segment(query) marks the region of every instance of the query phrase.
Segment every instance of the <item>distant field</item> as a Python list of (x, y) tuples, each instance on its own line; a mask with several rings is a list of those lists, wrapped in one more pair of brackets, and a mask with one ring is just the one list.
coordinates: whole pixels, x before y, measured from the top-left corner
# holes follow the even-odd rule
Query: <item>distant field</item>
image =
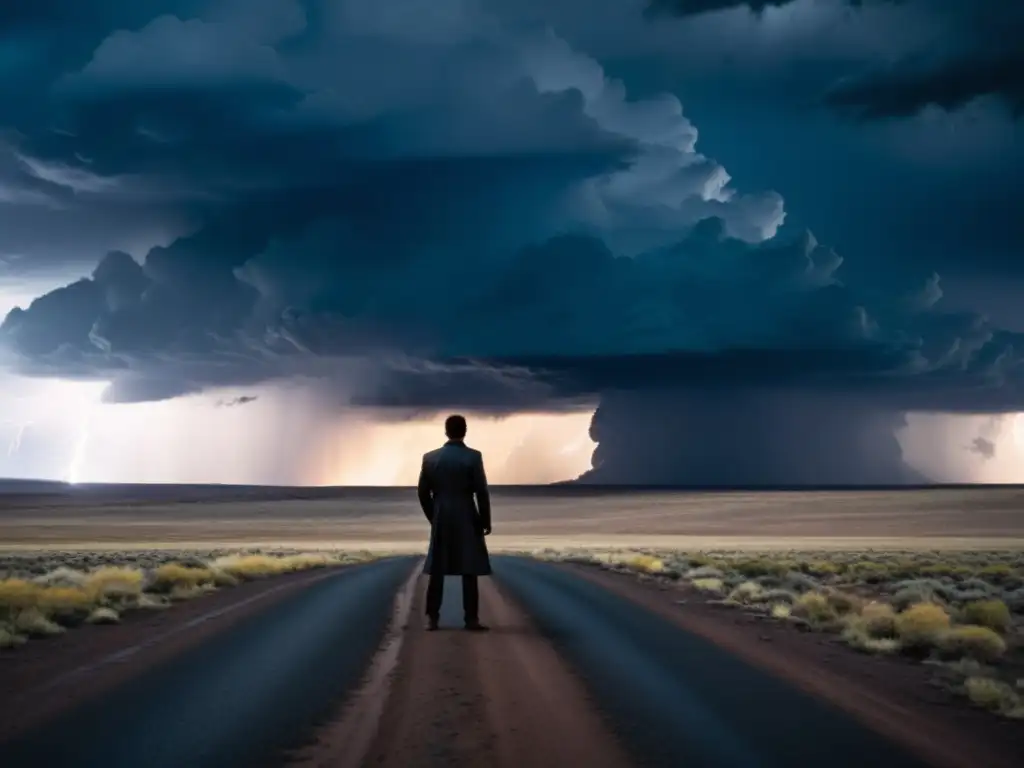
[[(1024, 549), (1024, 488), (1013, 487), (848, 491), (719, 491), (711, 492), (555, 487), (551, 488), (496, 488), (493, 493), (495, 533), (489, 540), (493, 550), (552, 547), (708, 549), (712, 548), (957, 549)], [(398, 550), (423, 549), (428, 531), (412, 489), (284, 489), (148, 486), (106, 487), (10, 484), (0, 486), (0, 549), (182, 548), (267, 546), (290, 547), (335, 547)]]

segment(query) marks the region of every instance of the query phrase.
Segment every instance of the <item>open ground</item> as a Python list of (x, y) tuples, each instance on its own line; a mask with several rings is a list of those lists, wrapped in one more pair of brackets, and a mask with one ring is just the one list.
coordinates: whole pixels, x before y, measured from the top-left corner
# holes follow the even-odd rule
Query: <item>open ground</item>
[[(922, 489), (918, 490), (701, 492), (563, 487), (559, 488), (494, 488), (495, 532), (488, 542), (492, 550), (519, 550), (537, 547), (651, 547), (698, 550), (720, 547), (747, 548), (1024, 549), (1024, 487)], [(38, 492), (0, 493), (0, 548), (30, 550), (60, 548), (95, 549), (178, 547), (337, 547), (394, 551), (423, 551), (427, 527), (410, 488), (338, 489), (213, 488), (42, 486)]]
[[(1024, 492), (1014, 488), (889, 491), (713, 492), (589, 489), (494, 489), (496, 533), (488, 540), (495, 557), (495, 578), (482, 589), (483, 612), (495, 631), (485, 637), (443, 631), (459, 624), (459, 584), (448, 587), (440, 634), (421, 631), (422, 583), (414, 577), (425, 543), (426, 527), (410, 489), (54, 488), (0, 494), (0, 612), (13, 642), (0, 655), (0, 686), (11, 692), (0, 704), (0, 759), (34, 765), (476, 765), (764, 765), (785, 764), (1015, 766), (1024, 750)], [(164, 725), (166, 711), (182, 711), (174, 727)]]

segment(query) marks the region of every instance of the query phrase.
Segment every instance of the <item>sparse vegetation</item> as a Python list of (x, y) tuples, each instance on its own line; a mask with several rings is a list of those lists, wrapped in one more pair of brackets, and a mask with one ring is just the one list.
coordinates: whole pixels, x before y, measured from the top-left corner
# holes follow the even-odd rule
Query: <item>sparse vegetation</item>
[(646, 579), (672, 580), (680, 590), (690, 589), (710, 602), (731, 606), (770, 621), (798, 624), (809, 630), (836, 634), (841, 642), (860, 652), (876, 655), (897, 655), (934, 664), (969, 701), (1005, 716), (1024, 717), (1024, 705), (1015, 686), (1024, 679), (1024, 551), (801, 551), (797, 550), (681, 552), (677, 551), (601, 552), (543, 550), (533, 556), (584, 563), (619, 572), (640, 574)]
[(938, 640), (938, 647), (946, 655), (957, 657), (969, 657), (982, 662), (995, 662), (1006, 652), (1006, 644), (1001, 636), (988, 627), (967, 625), (955, 627), (943, 633)]
[(998, 599), (971, 601), (963, 607), (963, 616), (967, 622), (985, 627), (1000, 633), (1007, 632), (1011, 624), (1011, 614), (1006, 603)]
[(950, 618), (941, 605), (929, 602), (915, 603), (895, 617), (895, 626), (896, 634), (904, 648), (911, 650), (928, 651), (937, 646), (940, 639), (950, 628)]
[(964, 681), (965, 692), (970, 701), (976, 705), (996, 712), (1008, 717), (1019, 718), (1024, 718), (1024, 704), (1018, 694), (1005, 682), (991, 678), (979, 677), (971, 677)]
[(163, 610), (178, 601), (187, 600), (243, 582), (280, 574), (370, 560), (371, 553), (271, 551), (234, 552), (218, 550), (210, 552), (162, 551), (134, 553), (106, 553), (52, 552), (41, 554), (0, 556), (0, 649), (14, 649), (29, 639), (54, 636), (80, 624), (115, 624), (120, 622), (123, 614), (135, 610)]

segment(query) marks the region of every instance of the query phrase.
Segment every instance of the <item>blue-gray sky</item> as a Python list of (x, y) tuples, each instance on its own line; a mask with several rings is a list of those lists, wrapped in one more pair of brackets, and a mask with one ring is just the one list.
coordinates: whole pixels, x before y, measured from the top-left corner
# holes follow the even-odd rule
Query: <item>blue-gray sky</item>
[[(42, 0), (0, 11), (0, 284), (19, 304), (0, 329), (6, 367), (17, 374), (110, 380), (107, 401), (138, 402), (299, 377), (329, 382), (345, 405), (557, 410), (600, 399), (612, 391), (702, 392), (743, 390), (799, 392), (895, 414), (913, 411), (1007, 412), (1024, 410), (1024, 226), (1020, 198), (1024, 155), (1020, 40), (1024, 13), (1014, 0), (820, 0), (177, 0)], [(28, 286), (67, 284), (27, 305)]]

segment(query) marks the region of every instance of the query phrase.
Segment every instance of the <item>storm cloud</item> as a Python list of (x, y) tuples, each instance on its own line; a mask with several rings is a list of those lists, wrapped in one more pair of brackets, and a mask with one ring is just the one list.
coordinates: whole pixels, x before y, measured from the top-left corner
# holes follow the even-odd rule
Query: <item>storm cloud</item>
[[(698, 132), (673, 94), (631, 96), (625, 84), (550, 28), (509, 22), (488, 3), (259, 0), (198, 2), (103, 5), (107, 29), (91, 21), (92, 43), (73, 48), (24, 111), (6, 114), (14, 128), (0, 155), (0, 193), (12, 208), (69, 223), (36, 241), (55, 249), (76, 247), (75, 263), (89, 264), (82, 278), (10, 312), (0, 327), (0, 339), (10, 364), (22, 373), (110, 381), (106, 401), (137, 402), (278, 380), (319, 380), (340, 405), (416, 409), (456, 407), (498, 412), (567, 408), (598, 399), (594, 479), (600, 482), (804, 482), (898, 482), (906, 479), (892, 435), (906, 409), (1001, 411), (1024, 407), (1023, 338), (978, 314), (944, 308), (941, 277), (928, 270), (857, 275), (837, 252), (807, 232), (784, 233), (783, 198), (772, 190), (744, 190), (717, 161), (699, 151)], [(53, 3), (66, 26), (25, 13), (9, 29), (44, 29), (23, 39), (60, 41), (78, 5)], [(646, 475), (623, 451), (639, 424), (654, 452), (676, 457)]]

